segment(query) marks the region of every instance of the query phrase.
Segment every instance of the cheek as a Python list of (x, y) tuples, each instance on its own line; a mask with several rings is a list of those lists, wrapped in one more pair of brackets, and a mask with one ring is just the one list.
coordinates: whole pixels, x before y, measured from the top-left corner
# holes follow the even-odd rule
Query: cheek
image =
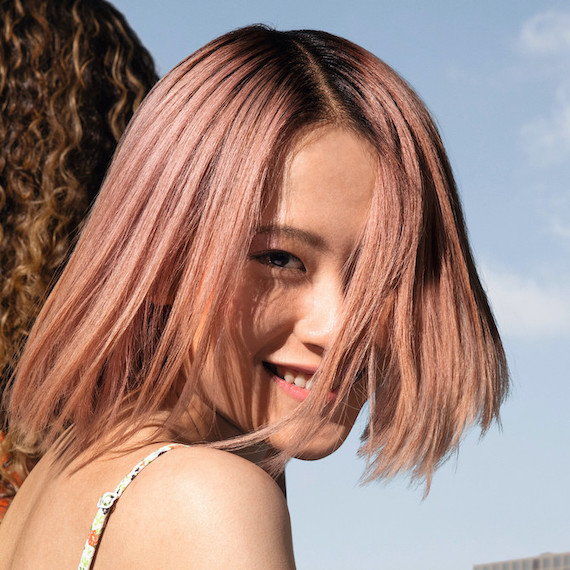
[(237, 342), (241, 344), (248, 354), (254, 355), (263, 350), (271, 350), (271, 346), (284, 340), (289, 332), (292, 324), (292, 310), (295, 298), (287, 288), (258, 278), (253, 270), (240, 284), (233, 299), (228, 315), (228, 325), (230, 334), (235, 335)]

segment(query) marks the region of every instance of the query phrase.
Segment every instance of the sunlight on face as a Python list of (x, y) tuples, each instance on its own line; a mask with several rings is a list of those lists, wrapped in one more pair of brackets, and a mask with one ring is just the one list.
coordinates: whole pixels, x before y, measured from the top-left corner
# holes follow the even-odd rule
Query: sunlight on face
[[(366, 223), (376, 178), (376, 157), (369, 143), (351, 131), (335, 127), (322, 127), (306, 135), (294, 148), (284, 173), (282, 193), (265, 207), (261, 225), (251, 244), (248, 261), (232, 306), (230, 326), (239, 327), (243, 351), (235, 377), (217, 380), (213, 403), (222, 415), (245, 433), (283, 418), (306, 398), (312, 386), (312, 376), (318, 368), (335, 335), (344, 295), (344, 266), (359, 243)], [(307, 442), (306, 457), (315, 458), (329, 454), (345, 440), (363, 402), (355, 395), (348, 398), (342, 420), (330, 422), (314, 441)], [(272, 437), (271, 444), (279, 450), (287, 440), (286, 427)]]

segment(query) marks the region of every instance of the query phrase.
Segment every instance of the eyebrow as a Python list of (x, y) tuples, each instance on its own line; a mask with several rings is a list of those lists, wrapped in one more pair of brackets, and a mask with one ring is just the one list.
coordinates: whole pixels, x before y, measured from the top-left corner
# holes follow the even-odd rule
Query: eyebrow
[(270, 233), (273, 234), (284, 234), (289, 237), (297, 239), (321, 251), (327, 250), (326, 242), (320, 237), (310, 232), (289, 226), (275, 225), (266, 225), (258, 228), (256, 233), (257, 235)]

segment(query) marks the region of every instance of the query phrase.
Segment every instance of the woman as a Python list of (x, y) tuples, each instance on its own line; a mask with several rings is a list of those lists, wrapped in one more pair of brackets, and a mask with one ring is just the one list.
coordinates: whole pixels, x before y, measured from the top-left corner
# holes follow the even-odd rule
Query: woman
[(449, 164), (433, 122), (420, 100), (394, 71), (357, 45), (320, 31), (281, 32), (251, 26), (228, 34), (205, 46), (166, 75), (144, 102), (129, 126), (73, 256), (36, 322), (20, 364), (9, 400), (10, 423), (20, 444), (45, 454), (20, 490), (0, 530), (0, 568), (73, 567), (87, 538), (80, 567), (88, 569), (97, 553), (97, 567), (294, 568), (282, 469), (289, 457), (320, 458), (334, 451), (346, 437), (365, 401), (371, 412), (361, 451), (368, 459), (368, 480), (405, 471), (429, 483), (434, 468), (456, 447), (466, 426), (477, 421), (484, 431), (496, 416), (508, 385), (505, 358), (492, 314), (476, 273)]
[[(57, 0), (0, 0), (0, 206), (0, 392), (4, 389), (20, 351), (51, 284), (67, 258), (77, 230), (100, 186), (114, 149), (132, 114), (157, 79), (152, 58), (119, 12), (104, 0)], [(10, 449), (9, 437), (0, 454), (0, 521), (9, 500), (35, 459)], [(0, 430), (4, 422), (4, 412), (0, 409)]]

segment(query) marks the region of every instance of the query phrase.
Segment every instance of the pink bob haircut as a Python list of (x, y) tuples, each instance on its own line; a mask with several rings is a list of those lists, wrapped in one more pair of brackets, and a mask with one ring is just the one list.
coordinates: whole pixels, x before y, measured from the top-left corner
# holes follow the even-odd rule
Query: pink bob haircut
[[(306, 30), (281, 32), (257, 25), (233, 31), (207, 44), (168, 73), (145, 100), (127, 129), (73, 256), (39, 316), (21, 360), (8, 400), (10, 426), (21, 448), (41, 455), (60, 437), (60, 458), (70, 462), (88, 447), (99, 454), (166, 411), (166, 425), (174, 426), (199, 388), (200, 372), (207, 358), (218, 353), (235, 331), (225, 317), (264, 204), (279, 187), (286, 158), (302, 134), (324, 125), (344, 126), (367, 140), (377, 152), (377, 184), (361, 245), (347, 264), (347, 283), (343, 314), (333, 346), (325, 356), (312, 395), (285, 421), (298, 423), (290, 447), (281, 455), (292, 456), (324, 420), (325, 397), (331, 384), (340, 384), (338, 402), (355, 384), (366, 393), (369, 417), (360, 452), (367, 458), (366, 480), (407, 471), (414, 478), (429, 481), (434, 469), (456, 448), (466, 427), (479, 423), (483, 433), (497, 416), (508, 387), (508, 370), (498, 331), (470, 251), (460, 203), (449, 162), (430, 114), (406, 82), (378, 58), (351, 42), (324, 32)], [(280, 422), (226, 444), (235, 447), (263, 440)]]

